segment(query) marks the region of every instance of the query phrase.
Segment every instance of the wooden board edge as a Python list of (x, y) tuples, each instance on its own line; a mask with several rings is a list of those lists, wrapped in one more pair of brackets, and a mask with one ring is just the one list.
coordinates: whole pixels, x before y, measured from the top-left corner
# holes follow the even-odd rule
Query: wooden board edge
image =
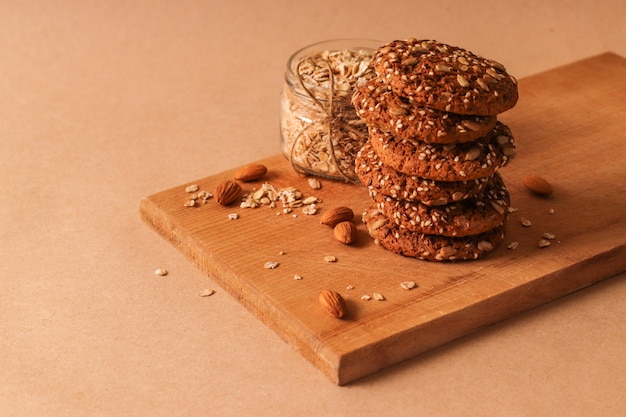
[[(151, 199), (156, 195), (141, 198), (139, 205), (139, 211), (140, 219), (158, 234), (169, 242), (204, 273), (214, 280), (226, 291), (265, 325), (327, 377), (332, 383), (339, 384), (339, 370), (341, 362), (341, 355), (319, 341), (319, 337), (310, 332), (304, 332), (302, 328), (293, 323), (293, 319), (275, 307), (257, 292), (252, 296), (253, 288), (245, 281), (237, 278), (226, 265), (222, 265), (217, 259), (212, 258), (213, 262), (203, 262), (202, 249), (184, 243), (188, 236), (180, 235), (180, 228), (175, 227), (167, 217)], [(250, 301), (254, 299), (258, 300), (256, 304)]]
[[(338, 375), (338, 385), (346, 385), (356, 380), (414, 357), (458, 339), (468, 336), (490, 326), (556, 300), (618, 274), (615, 264), (618, 271), (626, 271), (626, 243), (583, 260), (561, 270), (554, 272), (455, 312), (430, 321), (349, 353), (342, 356)], [(598, 274), (598, 265), (612, 265), (603, 269)], [(447, 333), (443, 334), (437, 330), (447, 328)], [(569, 285), (562, 285), (565, 279)]]

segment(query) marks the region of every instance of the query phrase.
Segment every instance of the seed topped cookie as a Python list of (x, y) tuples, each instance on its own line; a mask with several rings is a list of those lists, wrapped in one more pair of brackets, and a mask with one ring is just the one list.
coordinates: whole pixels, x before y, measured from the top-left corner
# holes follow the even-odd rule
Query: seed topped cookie
[(426, 234), (436, 234), (446, 236), (466, 236), (482, 233), (495, 227), (507, 219), (510, 196), (500, 176), (496, 174), (489, 182), (485, 191), (476, 197), (458, 202), (440, 206), (428, 206), (420, 202), (411, 202), (384, 196), (380, 194), (370, 195), (376, 206), (381, 213), (401, 227), (414, 232)]
[(442, 205), (463, 200), (474, 196), (483, 190), (490, 177), (454, 182), (433, 180), (411, 175), (404, 174), (387, 165), (383, 164), (368, 141), (358, 153), (355, 160), (357, 176), (362, 184), (366, 186), (371, 193), (378, 194), (408, 201), (420, 201), (428, 206)]
[(404, 40), (396, 40), (388, 43), (379, 48), (374, 56), (373, 65), (378, 77), (391, 87), (393, 92), (409, 99), (419, 105), (447, 112), (470, 115), (496, 115), (514, 107), (518, 99), (517, 81), (513, 76), (509, 75), (503, 65), (495, 61), (484, 58), (464, 49), (432, 40), (419, 40), (411, 38)]
[(378, 77), (366, 83), (356, 91), (352, 99), (358, 115), (369, 125), (374, 125), (383, 130), (391, 132), (399, 138), (416, 139), (429, 143), (459, 143), (472, 141), (488, 133), (494, 126), (496, 122), (496, 116), (461, 115), (433, 109), (418, 105), (407, 98), (399, 96), (391, 91), (390, 87)]
[(376, 207), (370, 207), (363, 213), (362, 220), (366, 226), (370, 235), (374, 238), (376, 244), (394, 253), (409, 257), (433, 261), (453, 261), (474, 260), (480, 258), (493, 251), (504, 239), (504, 225), (499, 225), (493, 229), (480, 234), (461, 237), (452, 237), (429, 234), (422, 234), (413, 232), (399, 226), (380, 213)]
[(490, 176), (500, 168), (507, 165), (515, 155), (515, 141), (510, 129), (501, 122), (497, 122), (495, 127), (485, 136), (471, 142), (456, 144), (431, 144), (419, 141), (398, 138), (375, 127), (370, 127), (370, 142), (383, 164), (388, 165), (403, 173), (441, 181), (462, 181)]

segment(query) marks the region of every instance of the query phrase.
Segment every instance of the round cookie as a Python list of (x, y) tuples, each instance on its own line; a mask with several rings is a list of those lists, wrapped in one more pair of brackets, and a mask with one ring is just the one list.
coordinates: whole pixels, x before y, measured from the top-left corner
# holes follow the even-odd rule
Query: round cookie
[(368, 141), (358, 153), (355, 159), (355, 172), (361, 183), (366, 186), (373, 195), (379, 194), (399, 199), (411, 201), (420, 201), (424, 204), (430, 206), (442, 205), (467, 199), (474, 196), (483, 190), (490, 177), (479, 178), (471, 180), (450, 182), (432, 180), (402, 173), (382, 163)]
[(420, 202), (413, 202), (386, 197), (381, 194), (370, 195), (378, 210), (386, 217), (394, 221), (398, 226), (417, 233), (442, 235), (447, 236), (465, 236), (479, 234), (487, 231), (506, 221), (510, 199), (509, 194), (500, 175), (496, 173), (488, 183), (485, 191), (473, 198), (441, 206), (428, 206)]
[(412, 38), (405, 40), (395, 40), (380, 47), (374, 54), (373, 65), (377, 74), (396, 94), (409, 98), (418, 105), (459, 114), (482, 115), (496, 115), (514, 107), (518, 99), (517, 81), (513, 76), (509, 75), (503, 65), (495, 61), (481, 57), (467, 50), (432, 40), (417, 40)]
[(497, 122), (494, 128), (485, 136), (474, 141), (458, 144), (434, 144), (413, 140), (395, 138), (391, 133), (382, 131), (375, 127), (369, 127), (370, 143), (383, 163), (403, 173), (440, 181), (460, 181), (476, 179), (490, 176), (500, 168), (507, 165), (515, 155), (515, 141), (510, 129), (501, 122)]
[(432, 261), (455, 261), (474, 260), (483, 257), (494, 250), (504, 239), (504, 224), (500, 225), (484, 233), (463, 237), (449, 237), (437, 235), (416, 233), (400, 227), (385, 217), (375, 207), (371, 207), (363, 213), (362, 220), (366, 226), (370, 235), (374, 238), (376, 244), (394, 253), (409, 257)]
[(460, 115), (432, 109), (417, 105), (406, 98), (394, 94), (382, 80), (377, 78), (369, 81), (357, 90), (353, 96), (352, 102), (359, 116), (369, 125), (378, 126), (381, 130), (392, 132), (396, 137), (404, 139), (415, 139), (425, 142), (446, 144), (472, 141), (487, 134), (495, 125), (497, 116)]

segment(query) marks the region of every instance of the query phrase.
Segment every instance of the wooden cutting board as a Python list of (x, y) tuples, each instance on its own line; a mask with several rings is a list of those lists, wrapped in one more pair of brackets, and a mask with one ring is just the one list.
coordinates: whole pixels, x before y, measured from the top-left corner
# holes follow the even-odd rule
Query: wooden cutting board
[[(298, 208), (291, 214), (282, 213), (280, 207), (240, 208), (237, 204), (224, 208), (212, 200), (193, 208), (185, 207), (186, 187), (192, 183), (209, 192), (221, 181), (232, 178), (236, 169), (186, 183), (140, 200), (140, 217), (176, 247), (336, 384), (344, 384), (626, 270), (626, 58), (607, 53), (520, 80), (520, 100), (516, 107), (499, 118), (513, 130), (518, 143), (518, 155), (511, 165), (501, 171), (512, 197), (512, 206), (519, 209), (510, 215), (505, 243), (485, 260), (450, 264), (434, 263), (401, 257), (376, 246), (359, 221), (357, 242), (349, 247), (334, 240), (331, 229), (319, 224), (320, 212), (344, 204), (360, 214), (370, 203), (366, 190), (360, 186), (322, 180), (322, 190), (310, 190), (305, 178), (296, 174), (281, 154), (261, 161), (270, 169), (261, 181), (243, 184), (244, 192), (254, 191), (265, 181), (279, 187), (294, 187), (323, 200), (316, 215), (304, 215)], [(347, 314), (342, 320), (330, 316), (318, 306), (317, 297), (322, 289), (335, 289), (347, 299)], [(521, 178), (529, 173), (540, 174), (555, 187), (550, 198), (534, 197), (521, 186)], [(557, 236), (550, 247), (538, 248), (538, 242), (546, 232)], [(386, 301), (363, 301), (361, 295), (383, 294)], [(416, 281), (418, 288), (403, 290), (401, 281)], [(280, 262), (276, 269), (263, 268), (268, 261)], [(337, 257), (336, 263), (323, 262), (325, 254)], [(520, 225), (522, 216), (532, 221), (531, 228)], [(506, 246), (511, 242), (520, 242), (514, 251)], [(229, 220), (228, 214), (237, 212), (239, 219)]]

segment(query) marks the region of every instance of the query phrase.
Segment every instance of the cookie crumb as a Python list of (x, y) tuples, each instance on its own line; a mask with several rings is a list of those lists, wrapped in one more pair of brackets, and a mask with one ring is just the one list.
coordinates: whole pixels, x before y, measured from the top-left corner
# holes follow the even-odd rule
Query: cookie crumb
[(294, 280), (301, 280), (304, 278), (301, 275), (297, 274), (294, 275)]
[(327, 263), (333, 263), (337, 261), (337, 258), (335, 256), (331, 255), (327, 255), (322, 259)]
[(274, 261), (269, 261), (264, 264), (264, 268), (267, 269), (274, 269), (278, 267), (279, 265), (279, 263)]
[(207, 297), (212, 295), (216, 292), (214, 290), (210, 289), (206, 289), (199, 293), (200, 298), (201, 297)]
[(159, 268), (154, 271), (155, 275), (160, 276), (164, 276), (168, 274), (168, 272), (167, 270), (162, 268)]
[(229, 219), (231, 220), (235, 220), (239, 218), (239, 215), (236, 213), (230, 213), (228, 216)]

